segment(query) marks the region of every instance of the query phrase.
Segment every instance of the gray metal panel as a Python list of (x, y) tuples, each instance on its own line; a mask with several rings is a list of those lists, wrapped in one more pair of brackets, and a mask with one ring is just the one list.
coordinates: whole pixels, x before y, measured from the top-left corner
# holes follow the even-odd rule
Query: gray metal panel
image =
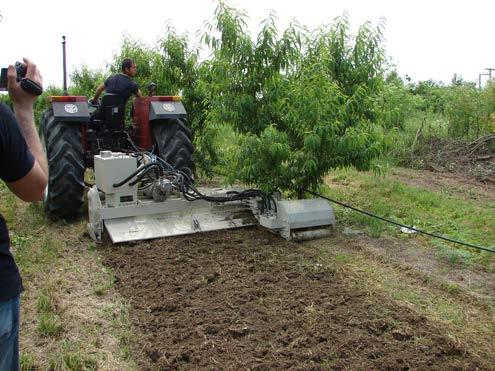
[(106, 151), (101, 151), (99, 155), (94, 155), (94, 166), (95, 182), (98, 188), (106, 194), (106, 205), (112, 207), (123, 206), (122, 196), (132, 196), (131, 204), (136, 203), (137, 199), (137, 184), (131, 186), (124, 184), (119, 187), (113, 187), (113, 184), (120, 182), (137, 169), (137, 158), (121, 153)]
[(169, 101), (164, 102), (151, 102), (150, 113), (149, 120), (163, 119), (178, 118), (187, 118), (187, 113), (184, 107), (181, 102)]
[(113, 243), (150, 239), (218, 230), (238, 228), (253, 225), (257, 222), (249, 210), (238, 210), (234, 211), (224, 210), (216, 210), (212, 209), (201, 212), (191, 213), (161, 214), (134, 216), (115, 219), (109, 219), (104, 221), (106, 228)]
[(277, 213), (282, 220), (287, 223), (290, 229), (313, 227), (328, 225), (335, 225), (335, 220), (333, 210), (327, 201), (323, 199), (307, 199), (303, 200), (283, 201), (277, 201)]
[(85, 102), (55, 102), (51, 104), (53, 105), (54, 117), (59, 121), (70, 122), (74, 121), (81, 122), (89, 122), (90, 117), (88, 108), (88, 104)]

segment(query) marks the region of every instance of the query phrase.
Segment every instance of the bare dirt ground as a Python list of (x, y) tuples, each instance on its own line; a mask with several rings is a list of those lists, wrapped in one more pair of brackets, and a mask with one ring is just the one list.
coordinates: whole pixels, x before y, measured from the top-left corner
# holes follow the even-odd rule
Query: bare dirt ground
[(448, 335), (446, 329), (404, 305), (400, 305), (378, 290), (369, 291), (347, 270), (338, 265), (328, 266), (319, 261), (319, 254), (307, 245), (286, 242), (258, 227), (246, 230), (226, 231), (146, 242), (131, 246), (109, 246), (102, 250), (104, 262), (115, 270), (117, 287), (121, 294), (129, 299), (132, 307), (131, 316), (138, 334), (135, 349), (142, 369), (408, 369), (492, 369), (495, 359), (493, 355), (482, 357), (467, 343)]
[(495, 182), (481, 182), (472, 177), (463, 174), (447, 172), (440, 172), (432, 170), (416, 170), (412, 173), (409, 169), (395, 168), (391, 171), (391, 176), (402, 183), (415, 187), (420, 187), (431, 190), (458, 197), (462, 199), (476, 200), (484, 202), (491, 202), (495, 201)]
[[(130, 303), (129, 314), (136, 332), (131, 354), (142, 370), (194, 369), (377, 369), (396, 370), (419, 369), (495, 370), (495, 321), (494, 316), (495, 274), (472, 267), (456, 267), (441, 259), (418, 237), (400, 240), (343, 234), (343, 227), (337, 228), (333, 237), (298, 244), (287, 242), (261, 228), (217, 232), (115, 246), (107, 243), (98, 249), (104, 264), (114, 269), (116, 290)], [(495, 200), (495, 186), (491, 182), (490, 163), (481, 172), (485, 178), (474, 177), (468, 165), (461, 171), (446, 171), (449, 161), (445, 166), (436, 162), (429, 170), (413, 171), (405, 169), (394, 170), (390, 176), (412, 186), (422, 187), (482, 202)]]

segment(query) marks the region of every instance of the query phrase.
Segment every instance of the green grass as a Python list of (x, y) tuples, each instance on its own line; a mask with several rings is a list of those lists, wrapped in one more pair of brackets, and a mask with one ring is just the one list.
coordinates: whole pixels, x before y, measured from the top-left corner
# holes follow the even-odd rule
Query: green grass
[(445, 282), (444, 284), (443, 282), (442, 288), (447, 292), (451, 294), (456, 294), (460, 292), (461, 290), (459, 284), (450, 282)]
[[(97, 303), (112, 300), (106, 297), (114, 286), (114, 278), (111, 272), (105, 269), (99, 259), (99, 251), (93, 243), (81, 241), (84, 222), (74, 224), (52, 223), (47, 220), (41, 203), (27, 204), (17, 199), (4, 184), (0, 182), (0, 212), (4, 217), (8, 226), (13, 254), (22, 276), (25, 290), (22, 296), (21, 305), (22, 314), (25, 319), (21, 332), (21, 341), (22, 345), (20, 356), (21, 370), (47, 369), (62, 370), (93, 370), (104, 366), (113, 369), (137, 369), (131, 357), (130, 346), (134, 337), (127, 311), (113, 310), (111, 319), (99, 317)], [(74, 312), (72, 292), (81, 295), (89, 301), (84, 314), (80, 319)], [(112, 338), (121, 346), (115, 349), (111, 348), (113, 356), (109, 357), (109, 347), (102, 342)], [(86, 288), (81, 285), (81, 277), (85, 279), (89, 276)], [(80, 259), (91, 264), (79, 264)], [(107, 363), (110, 357), (112, 363)]]
[(433, 137), (448, 138), (448, 120), (443, 116), (438, 114), (428, 113), (418, 111), (406, 120), (403, 126), (402, 130), (391, 130), (386, 137), (387, 148), (385, 152), (386, 157), (386, 161), (396, 165), (404, 160), (409, 161), (412, 168), (419, 169), (423, 168), (424, 164), (422, 160), (416, 159), (412, 156), (412, 152), (418, 150), (422, 144), (420, 138), (429, 138)]
[[(495, 209), (492, 203), (486, 204), (468, 199), (461, 199), (457, 196), (440, 193), (423, 188), (405, 185), (387, 176), (378, 177), (369, 172), (359, 172), (351, 168), (335, 170), (331, 175), (331, 183), (323, 190), (326, 195), (343, 203), (351, 204), (355, 207), (406, 225), (412, 225), (423, 230), (495, 250)], [(383, 234), (400, 238), (420, 238), (429, 244), (438, 248), (438, 256), (446, 258), (454, 264), (461, 262), (467, 264), (474, 262), (484, 263), (488, 270), (494, 255), (429, 237), (419, 237), (402, 234), (397, 227), (354, 211), (335, 205), (336, 218), (339, 223), (366, 230), (368, 234), (374, 237), (379, 237)]]
[(47, 288), (44, 288), (39, 292), (38, 296), (36, 304), (37, 304), (37, 312), (40, 313), (45, 313), (54, 312), (56, 311), (56, 307), (54, 295), (55, 291), (51, 291), (46, 289)]
[(437, 247), (437, 257), (447, 262), (452, 266), (467, 266), (471, 264), (475, 261), (473, 254), (465, 250), (461, 249), (457, 249), (447, 246), (444, 242), (434, 241), (431, 243)]
[[(95, 272), (96, 281), (92, 291), (94, 295), (100, 296), (104, 296), (109, 290), (114, 288), (114, 284), (115, 278), (113, 272), (104, 267), (103, 266), (101, 271)], [(88, 251), (94, 253), (94, 249), (89, 248)]]
[(19, 357), (20, 369), (22, 371), (33, 371), (37, 369), (36, 364), (36, 360), (34, 355), (27, 351), (25, 351), (21, 349), (20, 352), (20, 359)]
[(334, 258), (336, 261), (344, 264), (349, 263), (351, 262), (352, 258), (347, 255), (348, 254), (339, 253), (335, 255)]
[(53, 355), (50, 361), (50, 368), (57, 370), (97, 370), (97, 360), (91, 355), (84, 354), (79, 350), (84, 346), (79, 341), (67, 340), (63, 340), (61, 343), (61, 353)]
[(56, 337), (62, 333), (64, 329), (60, 318), (57, 314), (50, 312), (42, 312), (38, 317), (38, 323), (37, 330), (40, 336), (45, 337)]

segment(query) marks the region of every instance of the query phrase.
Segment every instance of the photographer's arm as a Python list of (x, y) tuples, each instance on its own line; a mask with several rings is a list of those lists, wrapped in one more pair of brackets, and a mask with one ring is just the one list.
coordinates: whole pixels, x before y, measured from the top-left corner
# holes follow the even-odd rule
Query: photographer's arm
[[(32, 168), (24, 177), (14, 182), (6, 183), (12, 192), (25, 201), (35, 201), (43, 199), (48, 177), (48, 169), (46, 157), (37, 134), (34, 119), (33, 105), (36, 100), (36, 96), (28, 93), (22, 89), (16, 79), (16, 71), (13, 66), (9, 66), (8, 71), (8, 89), (13, 105), (15, 115), (27, 145), (35, 160)], [(33, 63), (26, 59), (23, 59), (27, 66), (27, 77), (42, 85), (42, 79), (40, 74)]]

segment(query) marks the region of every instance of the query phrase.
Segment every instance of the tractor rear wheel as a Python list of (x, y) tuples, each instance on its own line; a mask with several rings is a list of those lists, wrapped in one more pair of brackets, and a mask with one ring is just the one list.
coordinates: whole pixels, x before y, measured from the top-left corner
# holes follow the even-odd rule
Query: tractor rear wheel
[(166, 119), (153, 122), (151, 128), (153, 141), (158, 151), (158, 155), (176, 169), (185, 172), (188, 176), (192, 177), (193, 173), (193, 166), (192, 155), (194, 151), (194, 147), (191, 141), (191, 132), (187, 126), (185, 120), (181, 119)]
[(72, 220), (80, 216), (82, 212), (84, 189), (84, 173), (85, 169), (84, 162), (84, 156), (81, 138), (81, 127), (76, 123), (69, 123), (57, 121), (53, 114), (53, 110), (50, 109), (45, 111), (39, 131), (40, 138), (46, 154), (48, 164), (49, 176), (47, 188), (45, 192), (44, 204), (46, 212), (50, 218), (57, 219)]

